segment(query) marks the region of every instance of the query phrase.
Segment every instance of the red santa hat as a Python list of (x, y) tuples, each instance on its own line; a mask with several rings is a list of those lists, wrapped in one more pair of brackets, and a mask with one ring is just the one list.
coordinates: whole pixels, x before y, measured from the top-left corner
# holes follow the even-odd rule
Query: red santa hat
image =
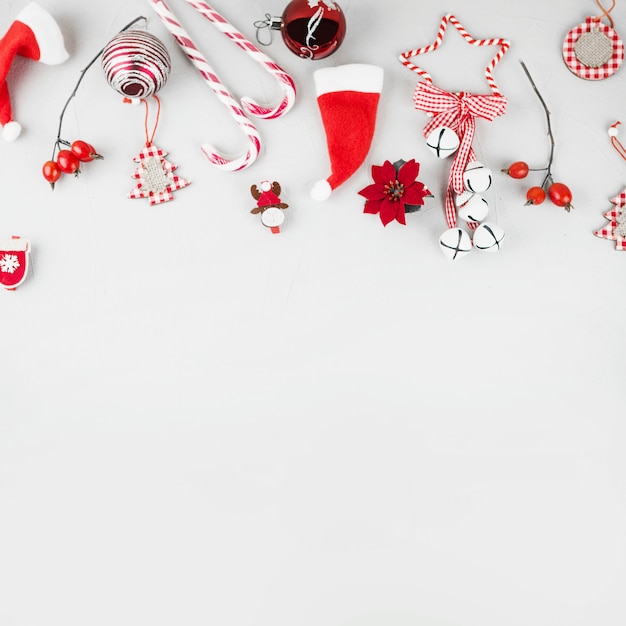
[(65, 48), (63, 36), (58, 24), (50, 14), (39, 5), (33, 2), (20, 11), (16, 18), (0, 41), (0, 123), (3, 127), (2, 132), (3, 139), (12, 140), (18, 137), (21, 131), (21, 126), (13, 119), (9, 92), (6, 80), (14, 58), (18, 55), (36, 61), (51, 65), (59, 64), (65, 61), (69, 56)]
[(348, 64), (342, 66), (319, 69), (314, 72), (314, 80), (319, 108), (325, 131), (332, 173), (327, 179), (317, 182), (311, 191), (312, 197), (317, 200), (326, 200), (336, 188), (353, 175), (364, 161), (369, 151), (374, 134), (377, 110), (383, 83), (383, 68), (367, 64)]

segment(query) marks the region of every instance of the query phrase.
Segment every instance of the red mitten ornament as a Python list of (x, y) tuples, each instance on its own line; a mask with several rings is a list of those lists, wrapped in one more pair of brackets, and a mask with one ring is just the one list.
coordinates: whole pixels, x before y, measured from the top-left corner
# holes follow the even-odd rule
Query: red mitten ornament
[(65, 48), (62, 32), (53, 17), (38, 4), (33, 2), (20, 11), (16, 18), (0, 41), (0, 122), (3, 138), (8, 141), (15, 140), (21, 132), (21, 125), (13, 119), (9, 89), (6, 80), (13, 61), (16, 56), (20, 56), (49, 65), (55, 65), (64, 62), (69, 56)]
[(0, 285), (6, 289), (11, 291), (16, 289), (26, 279), (29, 268), (29, 262), (30, 242), (18, 236), (14, 236), (9, 239), (0, 239)]

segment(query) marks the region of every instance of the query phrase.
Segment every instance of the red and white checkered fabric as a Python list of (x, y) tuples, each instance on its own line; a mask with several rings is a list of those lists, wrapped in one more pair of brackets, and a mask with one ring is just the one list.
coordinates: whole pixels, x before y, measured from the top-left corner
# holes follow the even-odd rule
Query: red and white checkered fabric
[[(132, 199), (147, 198), (151, 206), (153, 205), (174, 200), (173, 192), (183, 188), (190, 184), (189, 181), (173, 173), (178, 167), (166, 160), (168, 152), (151, 144), (145, 146), (142, 150), (133, 160), (139, 165), (130, 177), (138, 181), (135, 187), (129, 192), (128, 197)], [(153, 181), (151, 177), (155, 174), (154, 167), (158, 181), (158, 189), (152, 188)]]
[[(510, 42), (502, 38), (474, 39), (453, 15), (448, 14), (442, 18), (435, 42), (427, 46), (402, 53), (398, 58), (403, 65), (423, 78), (425, 82), (418, 83), (414, 96), (415, 107), (434, 116), (424, 128), (425, 137), (436, 126), (449, 126), (460, 136), (461, 144), (452, 166), (444, 205), (446, 220), (449, 228), (455, 228), (457, 221), (454, 193), (461, 193), (463, 189), (463, 173), (467, 162), (476, 158), (472, 145), (475, 129), (475, 117), (491, 120), (505, 112), (506, 100), (499, 90), (492, 75), (493, 69), (510, 47)], [(445, 92), (434, 85), (431, 76), (424, 70), (409, 60), (413, 57), (437, 50), (443, 41), (448, 24), (452, 24), (468, 44), (476, 46), (498, 46), (498, 51), (485, 70), (485, 76), (493, 95), (477, 95), (460, 92), (456, 93)], [(476, 223), (469, 223), (470, 228), (476, 228)]]
[[(624, 59), (624, 45), (621, 39), (614, 29), (601, 22), (599, 18), (590, 16), (585, 21), (569, 31), (563, 43), (563, 57), (567, 66), (575, 75), (587, 80), (601, 80), (612, 76), (620, 67)], [(611, 57), (605, 64), (598, 67), (590, 67), (582, 63), (576, 56), (575, 47), (576, 43), (582, 35), (593, 31), (594, 29), (608, 37), (613, 46), (613, 52)]]
[(623, 211), (626, 206), (626, 189), (609, 201), (615, 205), (611, 210), (604, 213), (604, 217), (608, 220), (608, 224), (602, 228), (594, 232), (596, 236), (610, 240), (615, 242), (616, 251), (626, 251), (626, 238), (616, 233), (616, 229), (621, 225), (618, 220), (621, 216)]
[(450, 229), (456, 226), (456, 208), (452, 191), (460, 195), (464, 189), (463, 175), (469, 161), (477, 160), (472, 145), (475, 132), (475, 119), (479, 117), (490, 121), (505, 113), (507, 101), (503, 95), (490, 95), (472, 94), (463, 92), (453, 93), (445, 91), (431, 84), (422, 82), (417, 85), (414, 95), (414, 102), (416, 109), (424, 111), (433, 116), (422, 131), (425, 137), (437, 127), (446, 126), (455, 131), (460, 138), (460, 145), (451, 167), (445, 205), (446, 220)]

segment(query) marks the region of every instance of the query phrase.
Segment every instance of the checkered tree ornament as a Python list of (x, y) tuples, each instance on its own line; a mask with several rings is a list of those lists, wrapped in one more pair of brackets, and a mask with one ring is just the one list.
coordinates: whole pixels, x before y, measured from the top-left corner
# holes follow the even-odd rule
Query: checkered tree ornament
[(615, 242), (615, 248), (619, 251), (626, 251), (626, 210), (626, 189), (609, 201), (615, 206), (603, 214), (608, 222), (604, 227), (594, 232), (596, 236), (610, 240)]
[(188, 185), (189, 181), (175, 174), (176, 166), (164, 158), (168, 153), (164, 150), (153, 145), (146, 145), (133, 160), (139, 165), (131, 176), (138, 181), (129, 194), (128, 198), (148, 198), (150, 205), (166, 202), (173, 199), (173, 192), (183, 188)]

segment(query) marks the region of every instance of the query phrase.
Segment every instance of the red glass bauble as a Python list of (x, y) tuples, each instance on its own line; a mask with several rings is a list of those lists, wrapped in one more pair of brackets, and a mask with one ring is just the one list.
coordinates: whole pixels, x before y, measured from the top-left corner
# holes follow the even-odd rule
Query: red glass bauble
[(329, 0), (292, 0), (285, 9), (282, 16), (282, 26), (281, 33), (288, 48), (298, 56), (315, 60), (325, 58), (337, 50), (345, 37), (346, 25), (344, 14), (336, 2)]

